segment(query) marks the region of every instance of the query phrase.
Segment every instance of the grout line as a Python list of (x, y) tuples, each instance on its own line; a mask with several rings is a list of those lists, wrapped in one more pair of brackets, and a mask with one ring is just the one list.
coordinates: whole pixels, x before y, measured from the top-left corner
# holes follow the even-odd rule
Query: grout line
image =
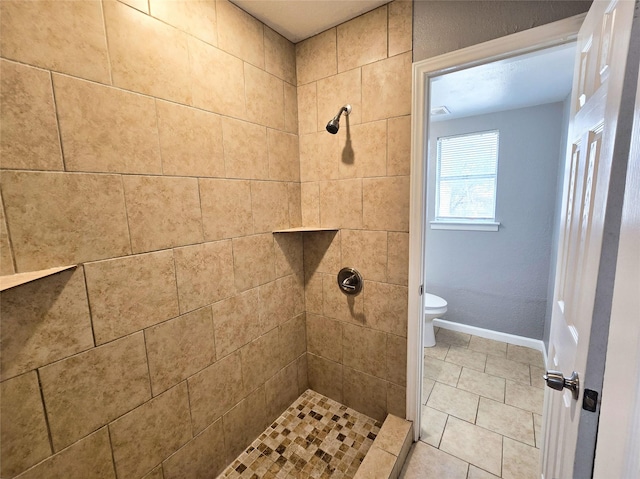
[(118, 479), (118, 472), (116, 467), (115, 454), (114, 456), (113, 446), (111, 438), (111, 431), (109, 425), (109, 424), (106, 425), (109, 442), (109, 446), (111, 454), (112, 464), (114, 472), (116, 479)]
[(9, 244), (9, 251), (11, 256), (11, 260), (14, 272), (14, 273), (18, 273), (17, 262), (16, 257), (11, 237), (8, 218), (7, 218), (4, 196), (2, 189), (0, 187), (0, 206), (2, 209), (3, 222), (4, 224), (0, 226), (0, 228), (4, 227), (6, 231), (8, 246)]
[(127, 229), (129, 240), (130, 251), (130, 255), (136, 254), (133, 249), (132, 244), (132, 238), (130, 225), (129, 214), (127, 204), (126, 195), (126, 191), (125, 187), (124, 180), (125, 175), (120, 175), (122, 187), (123, 200), (127, 225)]
[(40, 375), (40, 369), (35, 369), (36, 374), (38, 383), (39, 391), (43, 409), (44, 417), (47, 429), (49, 445), (50, 447), (51, 455), (56, 454), (53, 444), (51, 429), (48, 411), (46, 405), (42, 383)]
[(109, 79), (110, 85), (113, 85), (112, 62), (111, 61), (109, 43), (107, 31), (107, 25), (106, 18), (104, 10), (104, 2), (101, 2), (101, 12), (103, 27), (105, 43), (107, 57), (107, 61), (109, 68)]
[(94, 314), (91, 306), (91, 302), (89, 293), (88, 284), (86, 273), (86, 269), (83, 262), (81, 266), (83, 273), (83, 279), (85, 288), (85, 292), (87, 300), (87, 304), (89, 311), (89, 317), (91, 326), (93, 342), (93, 346), (96, 347), (97, 343), (95, 331), (94, 319), (93, 318)]
[[(142, 330), (143, 336), (144, 345), (148, 376), (149, 386), (150, 398), (146, 400), (143, 404), (144, 404), (151, 400), (155, 397), (152, 384), (150, 373), (150, 363), (149, 359), (147, 341), (146, 334), (146, 330), (144, 329)], [(164, 392), (176, 386), (172, 386), (164, 391)]]
[(50, 82), (52, 99), (53, 101), (54, 113), (56, 121), (57, 134), (58, 140), (58, 149), (61, 157), (63, 170), (61, 171), (68, 171), (67, 168), (66, 163), (60, 123), (60, 116), (58, 111), (58, 107), (54, 85), (53, 76), (53, 72), (48, 71)]

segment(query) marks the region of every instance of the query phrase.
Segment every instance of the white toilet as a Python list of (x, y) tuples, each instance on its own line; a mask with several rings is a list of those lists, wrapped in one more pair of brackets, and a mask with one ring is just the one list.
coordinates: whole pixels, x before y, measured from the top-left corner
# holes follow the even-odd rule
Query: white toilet
[(433, 347), (436, 343), (433, 323), (433, 319), (440, 317), (447, 312), (447, 302), (442, 298), (433, 294), (425, 293), (424, 303), (425, 305), (423, 331), (423, 347)]

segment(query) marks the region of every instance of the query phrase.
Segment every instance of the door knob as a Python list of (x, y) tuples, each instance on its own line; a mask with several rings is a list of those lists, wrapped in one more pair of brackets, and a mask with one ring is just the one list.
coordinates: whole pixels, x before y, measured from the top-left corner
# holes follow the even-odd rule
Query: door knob
[(562, 391), (565, 388), (569, 389), (572, 393), (573, 398), (577, 400), (579, 393), (579, 376), (577, 372), (572, 372), (571, 378), (564, 378), (562, 372), (556, 371), (547, 371), (543, 377), (547, 386), (553, 389)]

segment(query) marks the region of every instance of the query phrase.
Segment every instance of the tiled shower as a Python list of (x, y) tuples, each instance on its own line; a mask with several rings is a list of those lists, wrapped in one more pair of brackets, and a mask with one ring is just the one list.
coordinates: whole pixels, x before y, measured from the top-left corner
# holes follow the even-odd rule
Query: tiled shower
[[(68, 265), (78, 267), (1, 292), (1, 476), (8, 478), (148, 478), (207, 477), (221, 471), (308, 387), (379, 421), (389, 412), (404, 417), (405, 398), (412, 3), (398, 0), (295, 45), (227, 1), (173, 2), (158, 0), (4, 1), (0, 4), (1, 150), (1, 274), (8, 275)], [(342, 266), (358, 267), (365, 280), (364, 293), (349, 301), (336, 287), (335, 276)], [(323, 126), (345, 102), (354, 106), (337, 135), (328, 135)], [(302, 225), (336, 230), (306, 233), (272, 233)]]

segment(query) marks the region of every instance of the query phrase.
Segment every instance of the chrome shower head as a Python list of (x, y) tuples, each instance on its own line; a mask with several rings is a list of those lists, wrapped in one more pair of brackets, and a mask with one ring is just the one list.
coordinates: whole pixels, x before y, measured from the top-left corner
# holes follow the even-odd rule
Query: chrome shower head
[(329, 133), (334, 134), (338, 132), (339, 128), (339, 124), (340, 116), (344, 113), (347, 117), (351, 111), (351, 104), (346, 104), (341, 108), (336, 116), (331, 120), (327, 123), (326, 128)]

